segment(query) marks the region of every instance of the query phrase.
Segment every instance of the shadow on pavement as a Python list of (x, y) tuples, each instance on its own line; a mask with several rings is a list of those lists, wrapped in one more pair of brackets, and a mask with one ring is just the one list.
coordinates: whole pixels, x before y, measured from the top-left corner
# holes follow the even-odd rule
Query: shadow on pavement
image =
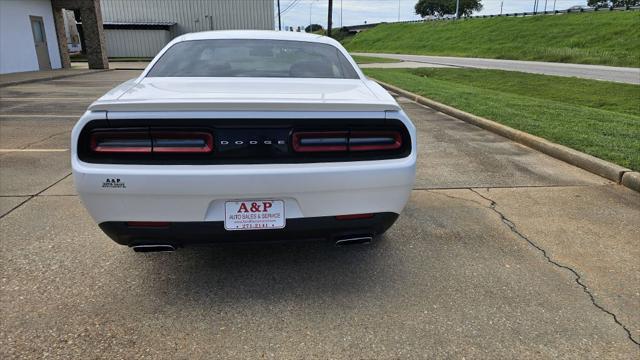
[(390, 291), (391, 282), (379, 280), (400, 276), (401, 266), (390, 267), (383, 264), (389, 260), (390, 252), (385, 250), (386, 236), (378, 237), (377, 243), (339, 247), (327, 242), (313, 242), (298, 244), (248, 245), (222, 245), (218, 246), (180, 249), (173, 253), (131, 254), (139, 261), (150, 265), (149, 271), (138, 274), (146, 278), (146, 286), (162, 300), (173, 304), (176, 296), (197, 302), (254, 302), (259, 301), (278, 302), (296, 298), (321, 299), (330, 298), (334, 301), (343, 298), (370, 296), (374, 293)]

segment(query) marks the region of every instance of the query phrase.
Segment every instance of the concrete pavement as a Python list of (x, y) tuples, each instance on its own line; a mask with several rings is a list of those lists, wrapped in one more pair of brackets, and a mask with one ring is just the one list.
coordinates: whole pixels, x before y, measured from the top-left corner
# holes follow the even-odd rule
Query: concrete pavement
[(434, 64), (421, 62), (405, 61), (400, 62), (386, 63), (377, 63), (359, 64), (358, 66), (361, 68), (411, 68), (409, 69), (418, 68), (423, 68), (427, 67), (432, 68), (452, 68), (453, 66)]
[(107, 70), (89, 70), (88, 67), (73, 69), (61, 69), (41, 71), (36, 71), (4, 74), (0, 74), (0, 87), (25, 83), (38, 82), (45, 80), (50, 80), (70, 77), (98, 72), (109, 71)]
[[(149, 63), (149, 61), (111, 61), (109, 64), (110, 69), (119, 70), (143, 70)], [(77, 69), (88, 69), (88, 62), (72, 62), (72, 68)]]
[(432, 65), (441, 65), (457, 67), (471, 68), (492, 69), (523, 72), (558, 76), (573, 77), (634, 84), (640, 84), (640, 68), (630, 68), (595, 65), (574, 64), (543, 62), (474, 58), (452, 57), (398, 54), (372, 53), (352, 53), (355, 55), (372, 56), (386, 58), (398, 59), (414, 63), (422, 63)]
[[(69, 172), (68, 133), (88, 103), (114, 84), (139, 74), (120, 70), (59, 80), (0, 88), (0, 148), (16, 150), (0, 153), (0, 357), (5, 358), (139, 358), (577, 358), (638, 358), (640, 354), (640, 251), (639, 246), (640, 194), (473, 126), (407, 100), (398, 99), (418, 128), (420, 152), (416, 185), (409, 204), (394, 227), (372, 246), (337, 248), (321, 244), (200, 248), (182, 249), (174, 253), (136, 254), (110, 241), (93, 223), (77, 198)], [(62, 97), (71, 101), (58, 107)]]

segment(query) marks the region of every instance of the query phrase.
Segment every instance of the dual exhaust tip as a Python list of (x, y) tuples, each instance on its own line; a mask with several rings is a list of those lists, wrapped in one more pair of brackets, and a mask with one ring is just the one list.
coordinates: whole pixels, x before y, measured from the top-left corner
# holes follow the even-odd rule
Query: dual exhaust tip
[(176, 250), (175, 246), (168, 244), (148, 244), (146, 245), (137, 245), (131, 246), (135, 253), (136, 252), (140, 253), (153, 252), (171, 252)]
[[(147, 244), (143, 245), (135, 245), (131, 248), (136, 252), (141, 253), (154, 252), (172, 252), (176, 250), (176, 246), (169, 244)], [(364, 244), (369, 244), (373, 239), (373, 237), (369, 235), (363, 236), (356, 236), (344, 237), (339, 239), (335, 241), (335, 246), (342, 246)]]
[(362, 236), (356, 236), (344, 237), (337, 240), (336, 239), (335, 245), (338, 246), (356, 245), (361, 244), (368, 244), (372, 242), (373, 238), (373, 237), (369, 235), (366, 235)]

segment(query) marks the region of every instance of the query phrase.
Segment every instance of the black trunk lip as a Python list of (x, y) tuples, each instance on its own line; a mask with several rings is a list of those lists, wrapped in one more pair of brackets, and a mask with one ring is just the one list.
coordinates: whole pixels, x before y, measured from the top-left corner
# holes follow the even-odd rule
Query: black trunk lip
[(128, 246), (145, 245), (170, 245), (176, 247), (230, 243), (236, 244), (311, 241), (335, 241), (342, 238), (354, 236), (369, 236), (374, 237), (382, 234), (395, 223), (399, 214), (391, 212), (375, 213), (373, 217), (364, 219), (338, 220), (334, 216), (312, 217), (287, 219), (287, 226), (282, 229), (242, 231), (232, 231), (224, 230), (224, 221), (171, 222), (168, 228), (152, 228), (128, 227), (126, 221), (111, 221), (99, 223), (99, 227), (112, 239), (119, 244)]

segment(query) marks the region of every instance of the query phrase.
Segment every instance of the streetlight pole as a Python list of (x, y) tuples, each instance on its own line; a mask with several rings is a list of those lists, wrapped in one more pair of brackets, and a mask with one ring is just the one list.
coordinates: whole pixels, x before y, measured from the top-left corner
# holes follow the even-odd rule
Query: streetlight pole
[(397, 21), (400, 22), (401, 5), (401, 0), (398, 0), (398, 17)]
[(313, 1), (310, 2), (309, 19), (309, 30), (310, 28), (309, 32), (312, 32), (312, 26), (311, 28), (312, 20), (312, 9)]
[(459, 19), (460, 17), (460, 0), (456, 0), (456, 19)]
[(280, 0), (277, 0), (278, 18), (278, 28), (280, 32), (282, 30), (281, 23), (281, 13)]
[(327, 30), (327, 36), (331, 37), (332, 25), (332, 20), (333, 4), (333, 0), (328, 0), (328, 11)]

